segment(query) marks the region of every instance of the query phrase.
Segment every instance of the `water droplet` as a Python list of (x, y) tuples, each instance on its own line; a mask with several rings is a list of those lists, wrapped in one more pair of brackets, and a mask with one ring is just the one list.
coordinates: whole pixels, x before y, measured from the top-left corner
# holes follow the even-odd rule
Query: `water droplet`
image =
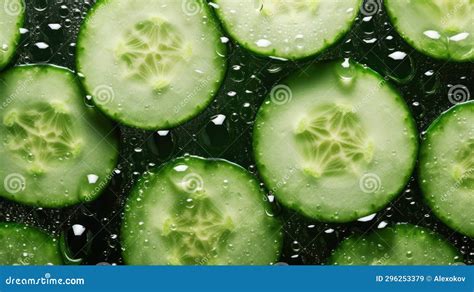
[(432, 39), (438, 40), (441, 36), (438, 31), (430, 30), (426, 30), (428, 31), (424, 31), (423, 34), (428, 37)]
[(271, 45), (272, 44), (269, 40), (263, 39), (260, 39), (254, 43), (259, 47), (267, 47)]

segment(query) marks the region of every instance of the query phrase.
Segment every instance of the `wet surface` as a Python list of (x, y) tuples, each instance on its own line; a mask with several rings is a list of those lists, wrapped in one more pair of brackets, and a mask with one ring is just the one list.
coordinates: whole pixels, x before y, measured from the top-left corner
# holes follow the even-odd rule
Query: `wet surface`
[[(26, 223), (43, 228), (61, 237), (62, 246), (71, 263), (96, 264), (121, 264), (120, 227), (126, 198), (131, 188), (142, 173), (172, 158), (187, 154), (223, 158), (239, 164), (258, 176), (252, 153), (252, 127), (255, 115), (265, 96), (278, 81), (307, 63), (338, 58), (348, 58), (367, 65), (384, 76), (401, 92), (414, 115), (420, 134), (442, 112), (451, 107), (453, 103), (469, 99), (468, 95), (455, 96), (447, 93), (455, 86), (474, 92), (474, 68), (472, 63), (456, 63), (441, 61), (422, 55), (406, 44), (396, 32), (382, 9), (371, 16), (359, 15), (351, 31), (337, 44), (316, 58), (311, 58), (297, 63), (255, 56), (229, 41), (228, 71), (224, 83), (212, 104), (196, 118), (178, 128), (155, 131), (145, 131), (119, 126), (121, 135), (120, 160), (111, 183), (99, 199), (93, 202), (63, 209), (47, 209), (26, 207), (0, 198), (0, 220)], [(345, 224), (329, 224), (312, 221), (280, 206), (277, 201), (273, 200), (270, 215), (279, 217), (284, 223), (284, 247), (280, 262), (291, 264), (323, 264), (330, 253), (344, 237), (355, 232), (364, 233), (398, 222), (407, 222), (427, 227), (440, 233), (458, 248), (464, 256), (466, 264), (472, 264), (474, 260), (474, 240), (453, 231), (438, 220), (423, 201), (415, 176), (411, 180), (404, 192), (386, 207), (373, 216)], [(74, 61), (75, 43), (80, 23), (93, 2), (60, 0), (27, 0), (27, 13), (25, 26), (22, 30), (22, 40), (15, 64), (48, 63), (75, 69)], [(93, 107), (91, 102), (84, 96), (85, 103)]]

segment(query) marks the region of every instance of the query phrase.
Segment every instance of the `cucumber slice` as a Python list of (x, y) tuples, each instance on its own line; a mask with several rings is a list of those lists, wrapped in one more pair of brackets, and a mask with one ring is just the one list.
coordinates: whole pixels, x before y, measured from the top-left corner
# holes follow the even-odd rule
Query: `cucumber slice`
[(144, 176), (133, 190), (126, 207), (122, 236), (124, 248), (123, 254), (126, 264), (141, 265), (161, 264), (174, 265), (245, 265), (249, 264), (260, 265), (273, 263), (278, 259), (282, 239), (280, 222), (266, 213), (270, 208), (264, 200), (265, 196), (256, 180), (241, 167), (223, 160), (213, 160), (190, 156), (168, 162), (157, 170)]
[(428, 129), (420, 149), (419, 164), (419, 173), (420, 185), (426, 201), (433, 211), (442, 221), (453, 229), (474, 238), (474, 115), (474, 102), (468, 102), (455, 106), (440, 116)]
[(393, 89), (375, 72), (358, 64), (352, 64), (345, 60), (342, 64), (337, 62), (311, 65), (273, 88), (257, 114), (253, 139), (254, 150), (257, 166), (266, 185), (279, 199), (285, 205), (315, 219), (330, 222), (347, 222), (376, 212), (382, 208), (400, 192), (406, 184), (414, 167), (418, 143), (414, 121), (402, 97)]
[(398, 224), (398, 225), (373, 232), (369, 235), (357, 236), (352, 236), (344, 240), (335, 250), (329, 260), (329, 264), (340, 265), (449, 265), (462, 263), (462, 257), (454, 247), (439, 235), (432, 231), (418, 226), (407, 224)]
[(83, 82), (86, 88), (99, 108), (112, 118), (126, 125), (146, 129), (167, 129), (178, 125), (196, 116), (211, 102), (223, 79), (226, 71), (226, 47), (220, 40), (220, 32), (217, 23), (212, 16), (206, 2), (202, 0), (191, 0), (189, 8), (183, 1), (159, 0), (152, 3), (148, 0), (125, 0), (121, 1), (100, 1), (94, 6), (92, 11), (87, 17), (80, 31), (77, 54), (77, 67), (84, 77)]
[(264, 56), (274, 56), (289, 59), (300, 59), (319, 53), (335, 43), (349, 31), (356, 17), (362, 0), (329, 1), (313, 0), (299, 0), (295, 1), (277, 0), (246, 0), (242, 1), (228, 0), (216, 0), (217, 7), (216, 11), (225, 28), (232, 38), (249, 50)]
[(472, 15), (474, 14), (474, 1), (470, 0), (386, 0), (385, 3), (388, 14), (394, 26), (401, 36), (412, 46), (419, 51), (434, 58), (445, 59), (456, 61), (468, 61), (474, 59), (474, 28)]
[(0, 0), (0, 70), (4, 68), (10, 61), (14, 54), (15, 50), (20, 38), (20, 28), (22, 27), (24, 20), (24, 1), (20, 0)]
[(57, 240), (37, 228), (29, 227), (21, 224), (11, 223), (0, 223), (0, 265), (58, 265), (62, 264), (62, 259)]
[(111, 123), (94, 109), (85, 105), (84, 97), (74, 75), (66, 69), (46, 65), (16, 67), (0, 75), (0, 115), (0, 136), (3, 140), (0, 144), (0, 196), (25, 204), (46, 207), (62, 207), (95, 199), (106, 186), (111, 177), (118, 158), (118, 143)]

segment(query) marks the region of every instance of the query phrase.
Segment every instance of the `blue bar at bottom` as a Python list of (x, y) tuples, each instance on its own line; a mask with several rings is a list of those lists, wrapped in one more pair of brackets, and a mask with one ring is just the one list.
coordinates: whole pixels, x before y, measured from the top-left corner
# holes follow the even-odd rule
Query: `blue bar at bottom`
[(474, 266), (387, 266), (383, 267), (365, 266), (348, 267), (328, 266), (285, 266), (251, 267), (236, 266), (226, 267), (211, 267), (117, 266), (48, 266), (34, 267), (0, 266), (0, 291), (144, 291), (270, 291), (274, 292), (281, 291), (297, 292), (302, 291), (403, 291), (474, 291)]

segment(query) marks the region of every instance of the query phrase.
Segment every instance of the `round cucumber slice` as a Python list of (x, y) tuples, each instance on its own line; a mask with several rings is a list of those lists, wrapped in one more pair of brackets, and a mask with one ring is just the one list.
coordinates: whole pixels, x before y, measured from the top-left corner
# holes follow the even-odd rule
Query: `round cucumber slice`
[(346, 59), (343, 63), (333, 62), (310, 66), (273, 88), (257, 114), (253, 137), (254, 153), (258, 169), (267, 186), (279, 199), (285, 205), (317, 220), (331, 222), (348, 222), (378, 211), (390, 201), (403, 189), (411, 175), (415, 163), (418, 143), (414, 121), (402, 97), (393, 89), (376, 73), (370, 69), (358, 64), (351, 64)]
[(14, 54), (20, 38), (20, 28), (22, 27), (24, 20), (24, 13), (25, 9), (24, 5), (24, 1), (20, 0), (0, 0), (0, 70), (6, 66), (10, 61)]
[(186, 1), (160, 0), (150, 4), (150, 0), (125, 0), (123, 1), (100, 1), (95, 5), (83, 24), (80, 32), (77, 49), (77, 66), (80, 73), (84, 76), (83, 83), (99, 108), (110, 117), (126, 125), (146, 129), (168, 129), (187, 121), (201, 112), (211, 102), (223, 79), (226, 71), (226, 47), (220, 40), (219, 26), (212, 16), (205, 1), (197, 0), (186, 6)]
[(474, 102), (468, 102), (455, 106), (440, 116), (428, 129), (420, 149), (419, 164), (419, 173), (420, 185), (426, 201), (433, 211), (442, 221), (453, 229), (474, 238), (474, 115)]
[(118, 159), (118, 143), (111, 123), (94, 109), (85, 105), (84, 97), (74, 75), (66, 69), (46, 65), (44, 66), (27, 66), (17, 67), (3, 73), (0, 77), (0, 136), (2, 140), (0, 144), (0, 195), (20, 203), (44, 207), (62, 207), (95, 199), (106, 186)]
[(376, 231), (368, 235), (358, 236), (353, 236), (346, 239), (336, 248), (329, 260), (329, 264), (340, 265), (449, 265), (462, 263), (462, 257), (454, 247), (439, 235), (432, 231), (418, 226), (407, 224), (399, 224), (395, 226)]
[(0, 223), (0, 265), (58, 265), (62, 264), (62, 259), (59, 248), (58, 241), (49, 235), (38, 229), (20, 224), (13, 223)]
[(307, 57), (321, 52), (339, 40), (352, 26), (361, 5), (361, 0), (332, 1), (308, 0), (289, 1), (283, 0), (246, 0), (242, 1), (228, 0), (216, 0), (217, 7), (216, 11), (225, 28), (232, 38), (249, 50), (264, 56), (274, 56), (293, 60)]
[(468, 61), (474, 59), (474, 28), (472, 15), (474, 14), (474, 1), (470, 0), (386, 0), (385, 5), (391, 20), (396, 29), (399, 33), (408, 43), (419, 51), (434, 58), (445, 59), (456, 61)]
[(278, 259), (282, 239), (280, 222), (266, 213), (269, 208), (257, 181), (241, 167), (223, 160), (212, 160), (191, 156), (174, 160), (144, 176), (133, 190), (126, 207), (122, 236), (124, 248), (123, 254), (126, 263), (136, 265), (154, 265), (158, 264), (177, 265), (245, 265), (249, 264), (260, 265), (273, 263)]

